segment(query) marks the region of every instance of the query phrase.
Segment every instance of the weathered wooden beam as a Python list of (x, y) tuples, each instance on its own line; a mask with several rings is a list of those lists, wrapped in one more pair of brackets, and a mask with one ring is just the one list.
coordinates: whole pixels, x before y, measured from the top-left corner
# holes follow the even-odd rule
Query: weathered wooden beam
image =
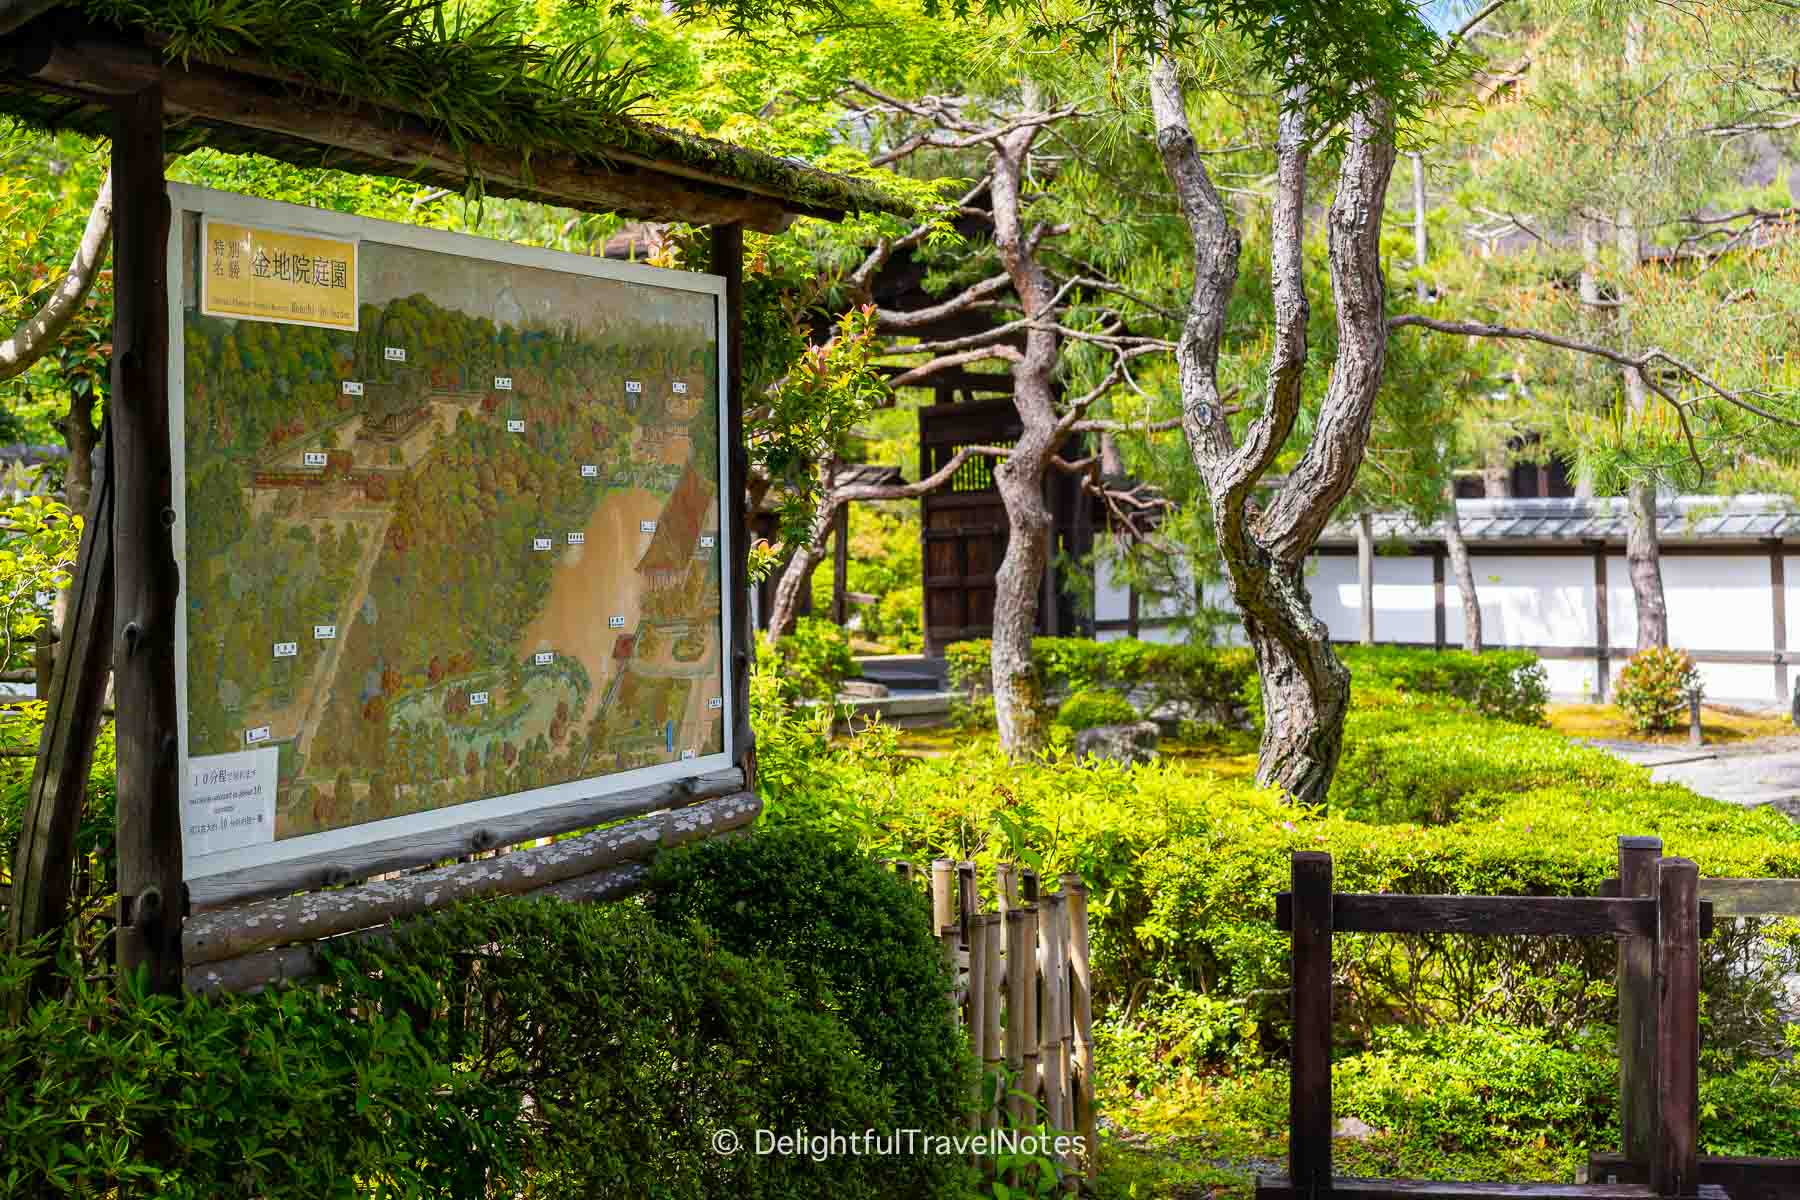
[(1800, 879), (1758, 879), (1704, 878), (1699, 881), (1699, 893), (1703, 901), (1711, 901), (1715, 917), (1800, 917)]
[(106, 465), (107, 443), (103, 441), (99, 467), (82, 533), (70, 594), (64, 635), (45, 694), (46, 710), (13, 870), (14, 890), (7, 920), (11, 944), (16, 946), (63, 924), (69, 913), (78, 832), (112, 662), (113, 640), (113, 475)]
[[(1499, 1183), (1337, 1177), (1329, 1181), (1329, 1190), (1312, 1191), (1294, 1185), (1288, 1176), (1258, 1177), (1254, 1194), (1261, 1200), (1314, 1200), (1314, 1196), (1342, 1200), (1655, 1200), (1656, 1193), (1644, 1184)], [(1697, 1195), (1705, 1200), (1737, 1200), (1718, 1188), (1701, 1188)]]
[(193, 917), (187, 922), (183, 940), (188, 962), (196, 964), (234, 958), (290, 942), (309, 941), (395, 921), (472, 897), (512, 894), (534, 890), (622, 862), (644, 858), (658, 850), (690, 843), (751, 822), (761, 806), (753, 793), (736, 794), (648, 816), (588, 834), (495, 857), (428, 870), (402, 878), (272, 900)]
[[(1633, 936), (1618, 941), (1616, 977), (1619, 1011), (1617, 1036), (1622, 1146), (1625, 1155), (1647, 1165), (1655, 1147), (1656, 1032), (1657, 1014), (1655, 939)], [(1663, 851), (1659, 837), (1619, 837), (1617, 847), (1622, 896), (1651, 898), (1657, 890), (1657, 866)]]
[[(472, 171), (488, 193), (663, 220), (680, 219), (699, 224), (739, 223), (762, 232), (778, 232), (789, 224), (791, 202), (756, 192), (750, 184), (709, 179), (704, 172), (610, 146), (596, 153), (597, 162), (559, 154), (525, 155), (517, 149), (474, 145), (457, 148), (415, 117), (371, 104), (334, 99), (314, 90), (312, 103), (295, 103), (295, 84), (251, 63), (237, 63), (238, 70), (195, 61), (164, 67), (156, 51), (94, 38), (76, 38), (52, 45), (33, 79), (80, 94), (104, 97), (161, 85), (168, 118), (270, 135), (258, 152), (310, 167), (356, 166), (332, 160), (331, 151), (341, 152), (362, 163), (383, 164), (385, 173), (462, 191)], [(836, 219), (842, 212), (820, 208), (807, 214)]]
[[(1733, 1200), (1791, 1200), (1800, 1195), (1800, 1158), (1784, 1159), (1765, 1157), (1703, 1156), (1697, 1161), (1701, 1185), (1723, 1188)], [(1603, 1182), (1644, 1183), (1648, 1176), (1647, 1165), (1632, 1161), (1620, 1154), (1592, 1154), (1589, 1160), (1589, 1178)]]
[(182, 987), (180, 922), (185, 910), (179, 800), (175, 633), (180, 574), (174, 557), (169, 388), (169, 295), (167, 269), (170, 206), (164, 183), (163, 96), (155, 86), (117, 101), (111, 171), (116, 195), (113, 254), (115, 295), (110, 423), (113, 443), (114, 531), (115, 680), (118, 775), (116, 815), (119, 892), (118, 964), (123, 971), (146, 967), (152, 990), (173, 993)]
[(1660, 989), (1656, 1040), (1658, 1116), (1650, 1181), (1660, 1195), (1671, 1197), (1692, 1195), (1698, 1185), (1699, 1057), (1699, 936), (1698, 867), (1691, 859), (1666, 857), (1658, 863), (1658, 897), (1657, 978)]
[[(1482, 935), (1655, 936), (1656, 906), (1653, 900), (1580, 897), (1518, 897), (1339, 894), (1332, 899), (1334, 930), (1345, 933), (1457, 933)], [(1276, 927), (1284, 931), (1292, 930), (1292, 902), (1289, 892), (1277, 893)]]
[(1332, 1186), (1332, 1082), (1331, 1075), (1333, 938), (1335, 926), (1332, 859), (1328, 853), (1301, 851), (1291, 855), (1292, 903), (1291, 1040), (1289, 1175), (1306, 1195)]
[[(302, 980), (319, 973), (323, 965), (320, 951), (343, 943), (392, 941), (397, 935), (393, 927), (385, 926), (349, 934), (324, 942), (267, 950), (225, 961), (191, 965), (186, 970), (186, 987), (196, 993), (253, 992)], [(649, 867), (642, 862), (610, 867), (536, 891), (524, 893), (527, 898), (552, 898), (567, 902), (592, 902), (619, 898), (640, 890), (649, 876)]]
[(745, 787), (744, 773), (735, 767), (701, 776), (609, 793), (604, 791), (524, 812), (461, 823), (444, 829), (389, 837), (352, 847), (309, 854), (289, 860), (193, 879), (187, 884), (195, 912), (301, 891), (345, 884), (377, 874), (564, 833), (735, 792)]

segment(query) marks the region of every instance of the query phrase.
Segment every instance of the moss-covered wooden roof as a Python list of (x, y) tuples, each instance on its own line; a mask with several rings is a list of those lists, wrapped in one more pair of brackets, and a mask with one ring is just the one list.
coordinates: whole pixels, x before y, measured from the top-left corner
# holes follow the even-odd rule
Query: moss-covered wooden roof
[[(268, 0), (261, 13), (267, 28), (245, 20), (246, 6), (219, 0), (214, 27), (205, 0), (179, 8), (133, 0), (0, 0), (0, 111), (41, 128), (110, 134), (110, 97), (162, 85), (170, 153), (199, 148), (258, 153), (302, 166), (417, 179), (421, 183), (657, 220), (712, 224), (734, 221), (772, 231), (798, 215), (836, 219), (853, 212), (907, 213), (910, 205), (875, 184), (621, 115), (631, 79), (572, 69), (568, 59), (509, 41), (490, 28), (462, 37), (421, 28), (419, 0), (383, 7), (346, 0)], [(393, 23), (381, 18), (396, 9), (412, 14)]]

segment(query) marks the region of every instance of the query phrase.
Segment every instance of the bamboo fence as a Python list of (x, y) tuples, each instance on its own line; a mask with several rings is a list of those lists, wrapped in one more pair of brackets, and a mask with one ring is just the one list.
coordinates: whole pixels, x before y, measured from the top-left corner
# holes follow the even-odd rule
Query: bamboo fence
[[(972, 1132), (1010, 1129), (1023, 1133), (1040, 1127), (1050, 1135), (1078, 1135), (1084, 1152), (1051, 1154), (1063, 1185), (1073, 1193), (1081, 1176), (1095, 1176), (1096, 1128), (1091, 976), (1086, 890), (1078, 874), (1062, 874), (1059, 891), (1040, 894), (1037, 874), (1007, 862), (995, 867), (994, 912), (983, 909), (976, 864), (940, 859), (931, 863), (929, 881), (933, 927), (956, 979), (953, 997), (960, 1025), (984, 1070), (968, 1123)], [(916, 873), (912, 863), (893, 864), (901, 878), (911, 883)]]

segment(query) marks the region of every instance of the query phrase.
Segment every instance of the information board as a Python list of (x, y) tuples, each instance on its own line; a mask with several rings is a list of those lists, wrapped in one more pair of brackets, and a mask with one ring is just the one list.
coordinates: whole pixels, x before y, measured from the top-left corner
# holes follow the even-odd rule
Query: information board
[(730, 762), (728, 533), (722, 518), (723, 281), (175, 186), (171, 249), (175, 546), (183, 577), (178, 650), (184, 853), (188, 878), (239, 870), (719, 769)]

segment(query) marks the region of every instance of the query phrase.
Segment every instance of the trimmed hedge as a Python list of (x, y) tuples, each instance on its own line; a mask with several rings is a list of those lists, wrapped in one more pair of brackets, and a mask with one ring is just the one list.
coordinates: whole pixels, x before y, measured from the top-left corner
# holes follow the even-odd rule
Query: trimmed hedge
[[(974, 1078), (946, 1005), (947, 977), (920, 898), (838, 841), (774, 832), (671, 854), (658, 865), (652, 904), (573, 905), (523, 899), (487, 900), (402, 926), (391, 944), (350, 945), (331, 955), (323, 982), (252, 997), (172, 999), (73, 981), (70, 996), (35, 1004), (20, 1022), (0, 1022), (0, 1194), (319, 1197), (627, 1196), (680, 1200), (722, 1197), (962, 1197), (969, 1175), (959, 1158), (808, 1158), (754, 1153), (754, 1130), (905, 1128), (956, 1131)], [(11, 1006), (32, 961), (0, 952), (0, 1006)], [(715, 1153), (712, 1134), (733, 1128), (746, 1148), (735, 1156)], [(145, 1160), (151, 1130), (165, 1147)]]
[[(1218, 713), (1245, 707), (1260, 720), (1260, 695), (1253, 652), (1248, 647), (1152, 643), (1128, 639), (1105, 642), (1072, 638), (1035, 638), (1032, 643), (1032, 661), (1046, 696), (1062, 696), (1089, 690), (1148, 693), (1142, 708), (1151, 713), (1168, 704)], [(1542, 725), (1548, 696), (1547, 677), (1535, 654), (1521, 650), (1496, 650), (1473, 655), (1464, 651), (1342, 645), (1333, 647), (1359, 687), (1457, 698), (1489, 716), (1529, 725)], [(988, 640), (953, 643), (945, 651), (951, 687), (978, 695), (991, 693)]]

